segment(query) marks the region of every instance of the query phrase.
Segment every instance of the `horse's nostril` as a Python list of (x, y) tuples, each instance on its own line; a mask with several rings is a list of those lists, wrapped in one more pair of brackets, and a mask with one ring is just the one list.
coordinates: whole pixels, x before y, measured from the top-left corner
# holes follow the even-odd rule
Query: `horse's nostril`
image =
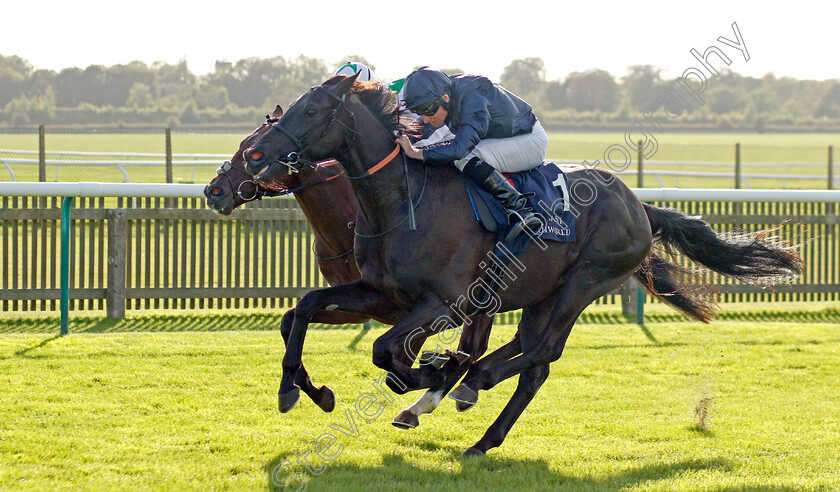
[(263, 157), (263, 153), (259, 151), (255, 151), (250, 154), (250, 158), (253, 160), (257, 161), (261, 159)]
[(223, 192), (223, 190), (219, 187), (215, 187), (210, 190), (210, 194), (215, 197), (216, 197), (220, 196)]

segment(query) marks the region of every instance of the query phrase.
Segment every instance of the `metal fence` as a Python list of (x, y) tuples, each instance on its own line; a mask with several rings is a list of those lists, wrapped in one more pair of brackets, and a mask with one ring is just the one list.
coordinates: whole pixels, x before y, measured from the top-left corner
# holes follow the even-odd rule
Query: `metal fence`
[[(292, 306), (306, 291), (327, 285), (319, 274), (312, 249), (313, 233), (294, 199), (267, 199), (237, 210), (229, 217), (222, 217), (208, 210), (199, 198), (77, 198), (70, 226), (70, 310), (107, 310), (108, 314), (153, 309), (283, 308)], [(753, 231), (785, 223), (777, 233), (791, 242), (802, 244), (801, 253), (806, 262), (806, 274), (792, 284), (767, 289), (735, 283), (711, 274), (706, 278), (721, 294), (720, 302), (791, 301), (840, 301), (840, 223), (836, 203), (753, 201), (690, 200), (655, 202), (702, 216), (718, 231)], [(59, 300), (58, 260), (61, 207), (59, 198), (5, 196), (0, 203), (0, 301), (3, 311), (57, 311)], [(617, 304), (622, 302), (618, 291), (600, 299), (599, 303)]]

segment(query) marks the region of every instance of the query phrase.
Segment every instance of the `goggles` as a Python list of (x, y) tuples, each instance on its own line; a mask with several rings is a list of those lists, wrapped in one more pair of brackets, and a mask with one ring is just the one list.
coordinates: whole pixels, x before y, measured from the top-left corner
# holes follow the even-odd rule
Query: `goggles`
[(412, 112), (424, 116), (430, 117), (436, 114), (440, 107), (440, 101), (436, 99), (432, 99), (434, 100), (415, 108), (409, 110)]

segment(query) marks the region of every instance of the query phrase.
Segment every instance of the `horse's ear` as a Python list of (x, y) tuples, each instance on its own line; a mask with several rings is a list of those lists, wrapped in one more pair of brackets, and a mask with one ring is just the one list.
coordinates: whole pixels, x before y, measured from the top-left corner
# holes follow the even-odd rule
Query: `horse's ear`
[(279, 105), (278, 104), (272, 114), (272, 117), (275, 118), (280, 118), (283, 114), (283, 110), (281, 106)]
[(336, 75), (327, 81), (324, 85), (335, 83), (334, 90), (337, 94), (343, 94), (347, 93), (355, 82), (359, 75), (358, 71), (357, 73), (351, 76)]

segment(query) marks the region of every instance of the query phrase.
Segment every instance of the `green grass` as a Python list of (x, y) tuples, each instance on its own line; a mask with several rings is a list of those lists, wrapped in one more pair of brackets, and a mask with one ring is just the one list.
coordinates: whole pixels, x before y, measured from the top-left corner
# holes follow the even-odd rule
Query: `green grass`
[[(163, 132), (143, 134), (46, 134), (47, 159), (57, 159), (61, 157), (49, 152), (60, 150), (65, 151), (118, 153), (165, 153), (165, 137)], [(238, 150), (239, 144), (248, 134), (185, 134), (172, 133), (172, 154), (219, 154), (225, 156), (212, 165), (184, 166), (173, 166), (173, 182), (208, 183), (215, 175), (215, 169)], [(114, 166), (61, 166), (58, 170), (58, 181), (91, 181), (124, 182), (124, 175)], [(27, 150), (38, 152), (38, 135), (0, 134), (0, 149)], [(131, 182), (165, 182), (165, 171), (163, 158), (159, 158), (161, 167), (126, 167)], [(16, 164), (12, 167), (18, 181), (38, 181), (38, 166)], [(114, 157), (66, 156), (66, 160), (114, 160)], [(56, 166), (47, 165), (47, 181), (56, 181)], [(0, 157), (37, 159), (37, 155), (7, 155), (0, 153)], [(5, 166), (0, 166), (0, 179), (10, 180)], [(137, 157), (130, 160), (156, 160), (149, 157)], [(213, 158), (201, 158), (201, 160), (213, 160)]]
[[(812, 162), (822, 164), (827, 161), (827, 149), (829, 145), (840, 146), (840, 136), (832, 133), (776, 133), (768, 134), (746, 133), (677, 133), (664, 131), (658, 132), (653, 131), (652, 135), (658, 143), (658, 149), (651, 160), (718, 162), (734, 162), (735, 143), (741, 143), (742, 162)], [(549, 157), (558, 159), (603, 160), (603, 151), (613, 144), (627, 146), (624, 133), (550, 133), (549, 138)], [(633, 132), (632, 137), (635, 141), (642, 137), (641, 133)]]
[[(326, 415), (305, 398), (287, 415), (276, 412), (276, 396), (282, 351), (278, 313), (135, 316), (123, 321), (73, 317), (72, 336), (62, 337), (36, 332), (49, 327), (54, 318), (1, 318), (0, 329), (0, 486), (16, 489), (153, 490), (264, 490), (296, 473), (306, 474), (309, 491), (373, 490), (836, 490), (840, 484), (840, 395), (837, 391), (840, 308), (808, 305), (798, 309), (732, 310), (732, 315), (707, 326), (685, 321), (664, 311), (653, 312), (644, 328), (624, 323), (610, 311), (590, 310), (571, 334), (565, 355), (552, 365), (552, 374), (502, 446), (480, 459), (463, 459), (459, 453), (479, 438), (510, 397), (514, 380), (482, 393), (477, 408), (459, 414), (448, 400), (411, 433), (393, 428), (388, 421), (418, 395), (398, 396), (368, 423), (355, 414), (354, 403), (362, 393), (376, 394), (373, 385), (382, 372), (370, 363), (371, 344), (384, 328), (363, 331), (355, 327), (310, 330), (304, 358), (317, 384), (329, 383), (339, 396), (336, 411)], [(328, 451), (342, 453), (330, 463), (308, 454), (313, 467), (324, 467), (317, 476), (294, 461), (328, 431), (338, 437)], [(495, 327), (490, 346), (497, 346), (512, 337), (514, 326)], [(348, 413), (354, 416), (357, 438), (339, 433), (331, 425), (348, 427)], [(702, 400), (711, 401), (705, 421), (699, 423), (694, 410)], [(297, 490), (298, 481), (283, 490)], [(287, 458), (293, 465), (279, 469)]]
[[(791, 180), (784, 182), (778, 179), (745, 178), (752, 188), (777, 188), (824, 189), (827, 185), (827, 157), (829, 144), (840, 149), (840, 136), (828, 133), (791, 134), (719, 133), (675, 133), (652, 131), (652, 137), (656, 139), (657, 150), (647, 160), (645, 167), (645, 187), (658, 187), (661, 183), (653, 175), (653, 171), (664, 170), (695, 172), (734, 172), (735, 144), (740, 143), (744, 174), (766, 174), (815, 175), (814, 180)], [(637, 169), (637, 152), (627, 144), (623, 133), (551, 133), (549, 137), (549, 159), (594, 162), (598, 159), (605, 167), (605, 151), (613, 145), (622, 145), (630, 151), (632, 158), (631, 170)], [(732, 178), (662, 176), (661, 186), (690, 188), (694, 187), (733, 188)], [(729, 163), (731, 167), (711, 167), (700, 164), (675, 166), (660, 164), (655, 161)], [(754, 166), (753, 163), (813, 163), (809, 166), (799, 167)], [(637, 182), (635, 176), (625, 176), (623, 181), (635, 187)], [(613, 153), (610, 158), (616, 163), (624, 161), (620, 153)], [(631, 135), (635, 143), (644, 136), (637, 131)]]
[[(745, 167), (743, 173), (812, 174), (819, 177), (809, 181), (789, 181), (783, 184), (789, 188), (824, 188), (828, 145), (840, 146), (840, 136), (831, 133), (783, 134), (727, 133), (676, 133), (663, 130), (651, 133), (658, 143), (658, 149), (651, 159), (655, 161), (690, 161), (734, 163), (735, 143), (741, 142), (742, 163), (801, 162), (815, 164), (805, 168)], [(68, 134), (47, 132), (47, 150), (131, 153), (163, 153), (165, 149), (164, 133), (134, 134)], [(624, 133), (551, 133), (549, 137), (549, 159), (580, 161), (604, 160), (604, 151), (613, 144), (626, 146)], [(202, 134), (174, 133), (172, 139), (173, 153), (199, 153), (232, 156), (247, 134)], [(60, 167), (59, 181), (124, 181), (123, 175), (114, 167), (74, 167)], [(207, 183), (213, 177), (216, 166), (175, 167), (173, 179), (177, 182)], [(732, 187), (731, 179), (717, 178), (686, 178), (662, 177), (663, 186), (698, 187)], [(38, 150), (38, 135), (0, 134), (0, 149), (17, 149)], [(127, 168), (131, 182), (164, 182), (166, 172), (161, 168)], [(19, 181), (37, 181), (37, 167), (17, 165), (13, 167)], [(782, 187), (782, 181), (755, 178), (747, 180), (753, 188)], [(731, 169), (686, 165), (679, 169), (685, 171), (706, 171), (731, 172)], [(647, 170), (676, 169), (648, 162)], [(49, 181), (55, 180), (56, 166), (48, 166), (47, 175)], [(651, 175), (646, 181), (646, 186), (659, 186), (659, 182)], [(4, 166), (0, 166), (0, 179), (9, 179)], [(630, 138), (637, 140), (642, 137), (636, 127)], [(631, 151), (633, 160), (632, 169), (636, 167), (636, 153)], [(635, 186), (635, 177), (627, 180)]]

